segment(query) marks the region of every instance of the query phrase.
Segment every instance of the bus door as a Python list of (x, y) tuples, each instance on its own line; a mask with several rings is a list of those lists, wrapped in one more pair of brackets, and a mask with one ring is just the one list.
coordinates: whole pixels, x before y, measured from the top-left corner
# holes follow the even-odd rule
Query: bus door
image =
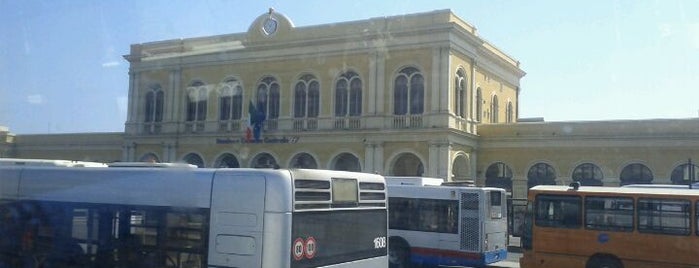
[(231, 267), (262, 267), (263, 218), (265, 205), (265, 178), (261, 176), (244, 176), (218, 172), (213, 180), (212, 195), (210, 232), (209, 237), (209, 265)]

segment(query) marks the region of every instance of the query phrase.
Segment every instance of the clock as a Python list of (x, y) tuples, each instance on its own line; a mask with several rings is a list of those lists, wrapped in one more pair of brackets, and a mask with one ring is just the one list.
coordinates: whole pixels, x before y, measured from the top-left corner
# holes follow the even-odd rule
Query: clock
[(278, 22), (274, 18), (268, 17), (264, 22), (262, 26), (263, 33), (266, 35), (270, 35), (274, 34), (277, 30), (278, 26)]

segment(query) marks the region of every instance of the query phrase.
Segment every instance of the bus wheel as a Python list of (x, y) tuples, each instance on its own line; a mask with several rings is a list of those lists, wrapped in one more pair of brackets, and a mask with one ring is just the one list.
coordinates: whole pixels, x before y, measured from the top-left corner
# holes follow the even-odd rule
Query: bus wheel
[(619, 260), (613, 257), (609, 256), (595, 256), (588, 260), (588, 261), (586, 265), (586, 268), (623, 268), (623, 266)]
[(389, 258), (389, 268), (405, 268), (409, 267), (408, 265), (409, 259), (410, 249), (406, 242), (400, 239), (389, 239), (389, 253), (388, 251)]

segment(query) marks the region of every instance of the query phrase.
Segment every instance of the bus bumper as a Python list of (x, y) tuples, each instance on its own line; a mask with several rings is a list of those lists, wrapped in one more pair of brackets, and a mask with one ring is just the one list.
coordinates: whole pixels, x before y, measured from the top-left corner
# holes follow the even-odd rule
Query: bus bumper
[(461, 252), (446, 250), (424, 249), (417, 249), (413, 248), (411, 255), (411, 262), (414, 263), (424, 265), (429, 265), (464, 266), (476, 266), (478, 267), (485, 266), (492, 263), (504, 260), (507, 258), (507, 253), (506, 249), (486, 252), (481, 254)]

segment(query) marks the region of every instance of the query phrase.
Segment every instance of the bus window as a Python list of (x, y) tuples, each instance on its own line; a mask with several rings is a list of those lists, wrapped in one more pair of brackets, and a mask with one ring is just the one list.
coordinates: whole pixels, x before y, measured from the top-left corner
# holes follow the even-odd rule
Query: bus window
[(489, 203), (490, 216), (491, 218), (496, 219), (502, 218), (504, 213), (507, 213), (503, 209), (502, 205), (503, 201), (502, 193), (498, 191), (490, 191), (488, 192), (487, 192), (490, 198), (489, 199), (490, 205)]
[(597, 197), (593, 196), (585, 198), (585, 226), (587, 229), (613, 231), (632, 231), (634, 227), (633, 224), (633, 215), (634, 211), (633, 200), (632, 198), (613, 197)]
[(544, 227), (569, 228), (579, 228), (581, 224), (581, 198), (576, 196), (540, 195), (536, 197), (536, 210), (535, 219), (536, 225)]
[(663, 199), (641, 198), (638, 201), (638, 228), (640, 233), (652, 233), (678, 235), (689, 235), (691, 230), (690, 223), (690, 202), (686, 200), (673, 200)]

